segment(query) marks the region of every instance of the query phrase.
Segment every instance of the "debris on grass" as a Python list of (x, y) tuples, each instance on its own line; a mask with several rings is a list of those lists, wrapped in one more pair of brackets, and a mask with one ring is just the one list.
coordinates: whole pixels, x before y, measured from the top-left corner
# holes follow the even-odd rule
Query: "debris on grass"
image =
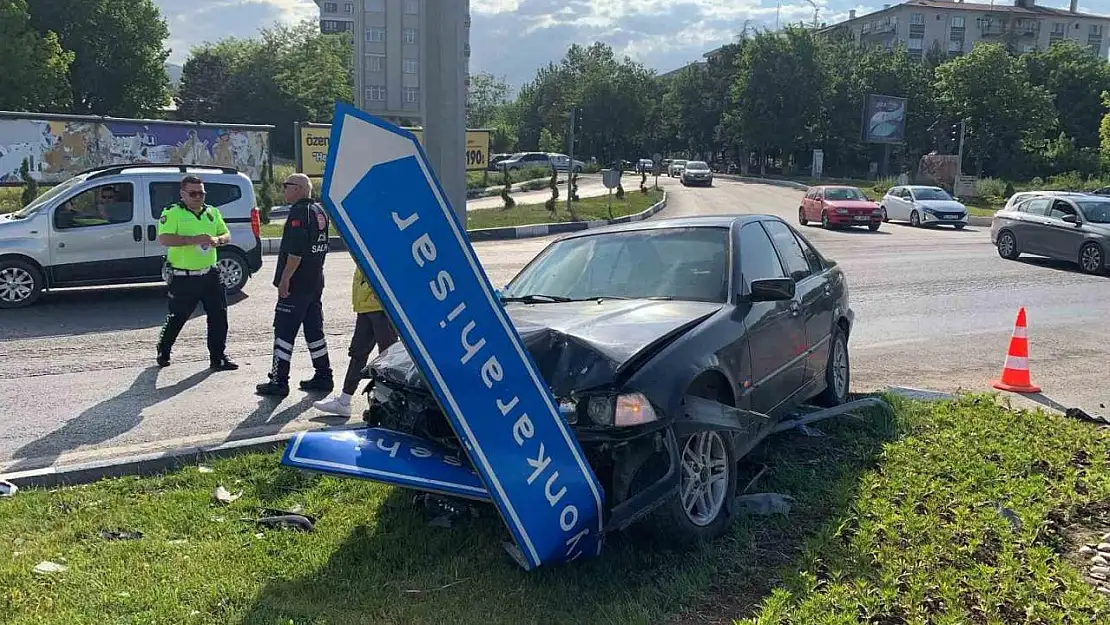
[(49, 561), (42, 561), (33, 568), (34, 573), (46, 575), (51, 574), (62, 573), (68, 570), (68, 567), (64, 565)]
[(777, 514), (788, 515), (795, 500), (792, 496), (775, 493), (756, 493), (737, 497), (735, 501), (740, 506), (749, 514), (760, 516), (767, 516)]
[(98, 533), (100, 537), (105, 540), (137, 540), (142, 538), (143, 536), (142, 532), (134, 531), (111, 531), (103, 530)]
[(257, 519), (243, 519), (244, 521), (253, 522), (268, 528), (275, 529), (292, 529), (297, 531), (308, 532), (314, 531), (314, 521), (302, 515), (290, 514), (281, 514), (283, 515), (261, 517)]
[(234, 494), (230, 493), (226, 488), (221, 485), (216, 488), (214, 494), (215, 499), (221, 503), (225, 504), (229, 504), (241, 498), (243, 493), (240, 491)]
[(205, 474), (214, 472), (214, 469), (208, 466), (204, 465), (199, 465), (197, 468), (199, 473)]
[(0, 480), (0, 497), (10, 497), (14, 496), (19, 489), (16, 485), (8, 481), (4, 480)]

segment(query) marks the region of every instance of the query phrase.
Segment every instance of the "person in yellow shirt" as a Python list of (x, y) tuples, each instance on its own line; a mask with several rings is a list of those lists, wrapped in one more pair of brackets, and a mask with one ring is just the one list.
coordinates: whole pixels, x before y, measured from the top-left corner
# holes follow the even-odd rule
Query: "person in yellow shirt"
[(397, 334), (383, 308), (379, 299), (361, 270), (356, 267), (352, 287), (352, 306), (357, 316), (355, 329), (349, 349), (349, 362), (340, 394), (328, 398), (314, 403), (314, 407), (326, 413), (341, 416), (351, 416), (351, 401), (362, 378), (362, 373), (376, 344), (379, 354), (397, 341)]

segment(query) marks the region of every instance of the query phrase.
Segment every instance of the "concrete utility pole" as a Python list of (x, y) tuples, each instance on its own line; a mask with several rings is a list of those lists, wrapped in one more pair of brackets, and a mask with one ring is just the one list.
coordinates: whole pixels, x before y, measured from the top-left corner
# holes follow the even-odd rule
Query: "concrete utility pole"
[(422, 59), (423, 66), (421, 91), (424, 133), (424, 149), (461, 224), (466, 225), (466, 171), (465, 167), (466, 135), (465, 113), (466, 103), (465, 72), (464, 68), (465, 20), (469, 13), (469, 0), (424, 0), (422, 39)]
[(571, 180), (575, 174), (574, 156), (575, 136), (576, 112), (575, 105), (570, 108), (569, 119), (570, 123), (569, 132), (569, 148), (568, 152), (569, 160), (567, 176), (567, 195), (566, 204), (568, 214), (572, 214), (572, 189)]
[(363, 109), (365, 93), (365, 28), (364, 21), (365, 13), (363, 1), (359, 0), (356, 5), (352, 32), (354, 57), (353, 70), (354, 74), (353, 89), (353, 103), (359, 110)]
[(956, 177), (962, 176), (965, 135), (965, 121), (961, 120), (959, 130), (958, 158)]

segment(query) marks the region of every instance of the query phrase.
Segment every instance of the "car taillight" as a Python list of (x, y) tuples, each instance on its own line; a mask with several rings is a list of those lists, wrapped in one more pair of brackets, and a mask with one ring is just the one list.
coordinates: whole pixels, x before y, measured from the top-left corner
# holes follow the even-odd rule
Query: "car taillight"
[(253, 232), (256, 237), (260, 237), (261, 227), (260, 211), (259, 211), (258, 207), (253, 207), (251, 213), (251, 227)]

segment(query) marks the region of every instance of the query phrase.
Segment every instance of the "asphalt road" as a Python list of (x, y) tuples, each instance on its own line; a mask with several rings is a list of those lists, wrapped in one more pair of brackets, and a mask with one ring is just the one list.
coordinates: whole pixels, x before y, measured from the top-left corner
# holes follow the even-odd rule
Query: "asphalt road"
[[(56, 292), (30, 309), (0, 313), (0, 473), (77, 462), (195, 443), (243, 438), (344, 420), (320, 417), (311, 407), (312, 397), (296, 392), (281, 403), (254, 397), (252, 389), (269, 371), (275, 291), (269, 284), (272, 256), (231, 307), (229, 353), (243, 365), (239, 372), (208, 374), (203, 317), (192, 320), (181, 336), (170, 369), (154, 367), (153, 348), (166, 309), (162, 288), (153, 287)], [(848, 277), (858, 324), (850, 341), (854, 391), (896, 385), (951, 390), (986, 390), (1001, 370), (1018, 306), (1028, 307), (1032, 376), (1046, 394), (1037, 400), (1108, 415), (1107, 338), (1110, 334), (1110, 281), (1083, 275), (1065, 265), (1043, 261), (1010, 262), (997, 257), (986, 228), (923, 230), (885, 223), (879, 232), (802, 230), (825, 254), (841, 263)], [(669, 206), (658, 218), (698, 214), (763, 212), (777, 214), (794, 222), (801, 192), (777, 187), (718, 180), (714, 188), (684, 189), (668, 178), (659, 179), (670, 190)], [(351, 258), (344, 252), (329, 256), (325, 311), (333, 365), (341, 377), (354, 318), (350, 306)], [(492, 282), (502, 285), (552, 238), (475, 244)], [(294, 358), (294, 381), (311, 373), (302, 341)]]
[[(608, 191), (602, 183), (600, 175), (592, 174), (579, 175), (578, 184), (578, 194), (580, 198), (595, 197), (606, 195)], [(538, 191), (520, 192), (511, 193), (516, 204), (543, 204), (550, 196), (550, 190), (546, 188)], [(490, 197), (467, 200), (467, 211), (503, 208), (504, 203), (500, 196), (490, 196)], [(567, 188), (565, 183), (559, 185), (560, 200), (565, 202)]]

